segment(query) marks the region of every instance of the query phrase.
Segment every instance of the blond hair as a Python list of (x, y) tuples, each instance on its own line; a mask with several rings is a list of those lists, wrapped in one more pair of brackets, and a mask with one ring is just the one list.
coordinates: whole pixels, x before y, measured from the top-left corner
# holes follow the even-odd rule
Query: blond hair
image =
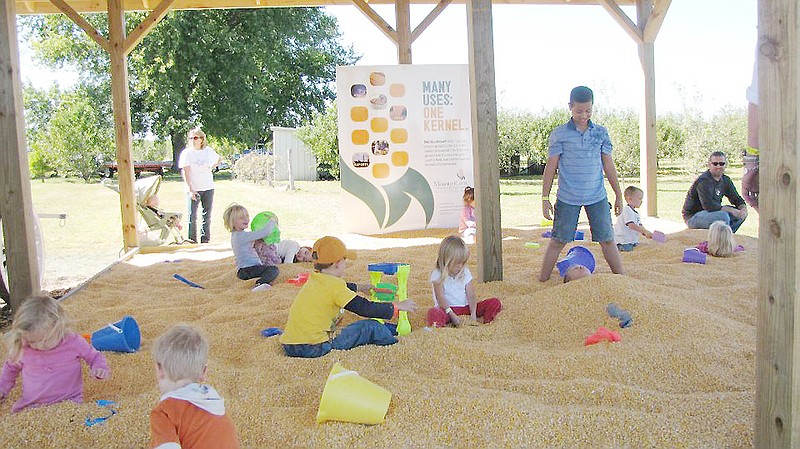
[(246, 208), (236, 203), (232, 203), (224, 210), (223, 215), (224, 227), (229, 231), (233, 232), (233, 222), (238, 219), (249, 213)]
[(735, 247), (736, 246), (731, 227), (723, 221), (715, 221), (710, 225), (708, 233), (708, 253), (714, 256), (721, 257), (729, 257), (733, 255)]
[(200, 127), (195, 127), (188, 131), (187, 136), (189, 141), (190, 139), (191, 141), (191, 137), (195, 136), (200, 137), (203, 145), (204, 147), (206, 143), (206, 135), (202, 130)]
[(624, 197), (626, 200), (630, 198), (635, 194), (638, 193), (642, 193), (643, 195), (643, 190), (635, 186), (631, 185), (626, 188), (624, 192)]
[(20, 361), (24, 344), (23, 337), (25, 333), (49, 330), (46, 340), (55, 344), (59, 343), (70, 331), (69, 320), (65, 311), (57, 301), (48, 296), (38, 295), (26, 299), (19, 307), (14, 316), (11, 330), (4, 335), (7, 344), (9, 361), (15, 363)]
[(153, 348), (153, 355), (156, 362), (170, 380), (175, 381), (189, 379), (196, 382), (202, 379), (207, 362), (209, 347), (208, 343), (200, 331), (190, 325), (180, 324), (171, 327), (155, 341)]
[(456, 235), (450, 235), (442, 240), (439, 249), (435, 267), (441, 274), (438, 283), (442, 283), (446, 279), (449, 272), (449, 266), (456, 263), (466, 263), (469, 257), (469, 249), (461, 238)]

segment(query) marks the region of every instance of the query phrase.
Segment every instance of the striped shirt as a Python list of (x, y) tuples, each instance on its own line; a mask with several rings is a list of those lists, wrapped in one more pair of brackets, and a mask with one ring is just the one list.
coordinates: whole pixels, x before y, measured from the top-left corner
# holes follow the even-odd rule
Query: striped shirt
[(607, 199), (603, 178), (602, 153), (612, 154), (612, 145), (606, 128), (589, 121), (589, 128), (583, 134), (576, 127), (572, 119), (570, 121), (554, 129), (550, 136), (549, 145), (549, 157), (560, 156), (558, 166), (558, 187), (557, 196), (558, 200), (571, 205), (590, 205)]

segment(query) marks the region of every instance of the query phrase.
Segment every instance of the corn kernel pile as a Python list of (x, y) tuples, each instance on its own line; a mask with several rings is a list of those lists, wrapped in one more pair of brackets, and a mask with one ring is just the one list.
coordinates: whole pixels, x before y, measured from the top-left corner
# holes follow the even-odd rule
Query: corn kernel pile
[[(368, 262), (410, 262), (409, 295), (420, 307), (410, 315), (413, 332), (394, 346), (335, 351), (319, 359), (294, 359), (284, 356), (277, 337), (261, 337), (262, 328), (283, 327), (298, 287), (284, 281), (312, 268), (309, 264), (284, 265), (271, 291), (250, 292), (253, 282), (237, 280), (233, 259), (192, 260), (190, 253), (169, 255), (178, 260), (143, 266), (122, 262), (63, 302), (78, 333), (88, 333), (131, 314), (142, 329), (142, 349), (134, 354), (106, 353), (113, 375), (107, 382), (85, 378), (85, 404), (63, 403), (10, 415), (10, 406), (20, 394), (20, 383), (0, 406), (4, 430), (0, 434), (0, 448), (143, 448), (149, 442), (149, 413), (159, 399), (151, 350), (152, 341), (173, 323), (186, 322), (201, 328), (211, 343), (208, 382), (222, 394), (244, 447), (626, 447), (752, 447), (754, 430), (757, 269), (758, 240), (737, 235), (747, 251), (727, 259), (709, 257), (705, 265), (681, 263), (682, 250), (705, 240), (706, 231), (688, 230), (670, 235), (664, 245), (645, 239), (634, 252), (622, 254), (626, 275), (612, 275), (597, 244), (584, 243), (597, 257), (597, 274), (563, 285), (557, 273), (546, 283), (536, 281), (547, 242), (540, 230), (503, 230), (504, 281), (477, 284), (478, 299), (499, 296), (504, 308), (493, 323), (476, 327), (425, 329), (425, 312), (432, 303), (428, 278), (436, 257), (437, 245), (358, 251), (359, 259), (348, 262), (346, 280), (368, 283)], [(393, 393), (385, 423), (372, 426), (338, 422), (316, 424), (315, 417), (327, 376), (335, 361)], [(100, 425), (86, 427), (83, 420), (106, 413), (93, 402), (99, 399), (116, 400), (119, 413)], [(583, 341), (601, 325), (621, 333), (621, 342), (583, 346)], [(631, 313), (634, 325), (623, 330), (605, 311), (611, 301)], [(447, 231), (433, 230), (395, 235), (444, 237)], [(172, 278), (176, 272), (206, 288), (193, 289)], [(468, 264), (477, 278), (476, 248)], [(531, 241), (542, 243), (540, 248), (525, 247)]]

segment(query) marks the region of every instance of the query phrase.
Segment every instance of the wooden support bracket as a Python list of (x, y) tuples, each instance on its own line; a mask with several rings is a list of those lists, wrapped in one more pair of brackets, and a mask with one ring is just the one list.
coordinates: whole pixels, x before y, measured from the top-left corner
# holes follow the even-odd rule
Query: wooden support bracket
[(52, 4), (60, 10), (67, 16), (77, 25), (83, 29), (87, 34), (91, 38), (96, 42), (107, 52), (109, 51), (109, 41), (90, 24), (74, 9), (63, 0), (50, 0)]

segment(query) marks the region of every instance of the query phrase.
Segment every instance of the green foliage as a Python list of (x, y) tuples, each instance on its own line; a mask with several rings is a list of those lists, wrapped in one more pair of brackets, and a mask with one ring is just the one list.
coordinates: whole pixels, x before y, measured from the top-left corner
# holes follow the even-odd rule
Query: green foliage
[(743, 153), (747, 148), (747, 120), (746, 109), (743, 107), (736, 108), (731, 106), (716, 113), (708, 123), (709, 131), (710, 145), (713, 149), (725, 152), (730, 162), (735, 163), (741, 163)]
[(59, 173), (76, 175), (88, 181), (96, 172), (99, 159), (110, 160), (114, 158), (115, 149), (113, 132), (101, 112), (96, 109), (88, 97), (78, 91), (62, 95), (60, 106), (53, 115), (49, 123), (49, 138), (47, 143), (52, 151), (53, 161)]
[(638, 175), (640, 166), (640, 154), (639, 131), (638, 114), (632, 110), (612, 110), (597, 115), (596, 122), (607, 128), (613, 147), (613, 158), (619, 175), (628, 177)]
[(337, 108), (335, 101), (328, 106), (324, 112), (315, 114), (309, 123), (298, 129), (296, 135), (316, 157), (317, 161), (317, 168), (320, 173), (320, 178), (324, 179), (328, 178), (339, 179), (340, 169), (339, 165), (338, 126)]
[(233, 159), (233, 155), (237, 153), (241, 148), (241, 144), (233, 140), (223, 137), (217, 137), (208, 135), (208, 145), (214, 149), (220, 156), (223, 160), (227, 160), (229, 161)]
[(549, 136), (552, 130), (569, 119), (569, 114), (562, 109), (555, 109), (535, 115), (533, 113), (500, 109), (498, 113), (498, 144), (499, 164), (502, 172), (508, 172), (513, 155), (519, 155), (522, 161), (527, 161), (527, 165), (537, 165), (541, 168), (546, 162), (548, 155), (548, 146)]
[[(132, 102), (146, 110), (147, 117), (141, 117), (137, 131), (151, 130), (162, 137), (179, 128), (183, 133), (192, 123), (202, 123), (207, 133), (251, 144), (267, 136), (271, 125), (293, 125), (324, 107), (325, 100), (333, 98), (332, 83), (335, 78), (335, 66), (355, 63), (353, 51), (340, 45), (337, 21), (319, 8), (276, 8), (272, 9), (176, 11), (166, 16), (130, 55), (130, 74), (132, 81)], [(37, 59), (52, 66), (73, 65), (90, 76), (86, 78), (95, 84), (107, 83), (109, 71), (106, 54), (64, 16), (44, 16), (22, 21), (25, 36), (32, 39)], [(100, 31), (108, 29), (105, 14), (89, 15), (87, 20)], [(129, 31), (145, 17), (142, 13), (127, 13), (126, 18)]]
[[(728, 108), (706, 120), (698, 110), (686, 108), (681, 114), (669, 114), (657, 117), (657, 157), (659, 161), (677, 160), (685, 173), (694, 174), (704, 170), (708, 156), (712, 151), (719, 150), (727, 154), (731, 162), (735, 164), (741, 161), (741, 156), (746, 144), (746, 111), (742, 108)], [(514, 156), (518, 156), (530, 165), (545, 165), (548, 155), (548, 140), (553, 129), (569, 120), (569, 110), (559, 108), (537, 114), (499, 109), (498, 114), (498, 155), (501, 172), (507, 171)], [(593, 120), (607, 128), (614, 147), (614, 159), (619, 175), (628, 177), (640, 175), (640, 141), (638, 112), (631, 110), (610, 110), (597, 112)]]
[(546, 162), (548, 158), (549, 144), (549, 136), (556, 127), (567, 122), (570, 117), (568, 109), (556, 108), (543, 112), (534, 118), (531, 124), (532, 128), (531, 130), (532, 134), (531, 139), (532, 151), (530, 155), (529, 163), (531, 163), (543, 166)]
[(39, 90), (27, 83), (23, 88), (23, 105), (25, 113), (26, 137), (28, 142), (36, 141), (40, 138), (40, 134), (46, 133), (50, 119), (53, 113), (57, 108), (60, 101), (60, 93), (56, 85), (51, 86), (49, 90)]
[(234, 165), (233, 170), (234, 178), (243, 181), (250, 181), (254, 183), (272, 185), (274, 180), (274, 173), (276, 160), (275, 156), (268, 155), (251, 152), (239, 158)]
[(667, 115), (657, 117), (657, 139), (658, 143), (657, 156), (657, 160), (674, 159), (681, 157), (685, 143), (685, 132), (681, 125), (681, 117), (674, 114), (665, 114)]
[[(333, 88), (336, 66), (352, 64), (357, 60), (351, 47), (341, 46), (337, 20), (320, 8), (269, 8), (249, 9), (174, 11), (167, 15), (129, 55), (132, 121), (134, 134), (152, 133), (159, 137), (172, 139), (175, 157), (186, 143), (180, 137), (192, 126), (201, 125), (208, 136), (228, 140), (229, 144), (217, 144), (215, 148), (253, 147), (256, 143), (268, 140), (271, 126), (295, 126), (324, 109), (326, 102), (336, 97)], [(62, 15), (24, 17), (20, 19), (21, 38), (31, 42), (36, 60), (51, 67), (72, 66), (82, 72), (82, 83), (106, 94), (104, 98), (97, 98), (103, 109), (110, 110), (110, 74), (108, 55), (79, 28)], [(103, 33), (108, 28), (106, 14), (86, 14), (87, 21)], [(143, 13), (125, 13), (128, 33), (147, 16)]]
[(135, 161), (160, 161), (169, 160), (171, 157), (171, 146), (169, 142), (164, 140), (138, 139), (135, 138), (132, 143), (132, 154)]
[(45, 178), (55, 171), (54, 170), (52, 162), (50, 161), (51, 155), (45, 151), (36, 149), (29, 151), (28, 155), (30, 174), (32, 178), (40, 178), (43, 183)]
[(502, 109), (498, 111), (497, 123), (499, 168), (502, 174), (512, 172), (511, 168), (512, 162), (515, 156), (521, 157), (530, 153), (531, 149), (531, 133), (530, 129), (531, 115), (530, 113)]

